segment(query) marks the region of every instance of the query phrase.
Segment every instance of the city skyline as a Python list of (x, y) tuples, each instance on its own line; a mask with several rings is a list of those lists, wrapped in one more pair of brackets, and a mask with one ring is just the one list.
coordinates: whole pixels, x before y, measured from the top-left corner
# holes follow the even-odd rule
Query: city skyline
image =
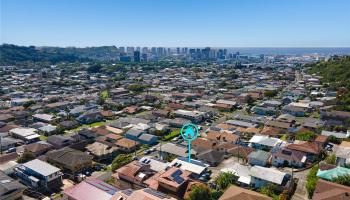
[(350, 5), (350, 1), (304, 1), (282, 2), (271, 0), (262, 2), (251, 0), (246, 2), (230, 1), (178, 1), (174, 2), (154, 1), (150, 2), (142, 1), (127, 2), (123, 1), (103, 1), (103, 5), (97, 1), (39, 1), (1, 0), (1, 43), (8, 43), (20, 45), (51, 46), (65, 47), (70, 46), (80, 47), (93, 46), (135, 46), (187, 47), (239, 48), (268, 47), (272, 48), (322, 47), (350, 47), (350, 28), (345, 25), (350, 17), (349, 12), (345, 12)]

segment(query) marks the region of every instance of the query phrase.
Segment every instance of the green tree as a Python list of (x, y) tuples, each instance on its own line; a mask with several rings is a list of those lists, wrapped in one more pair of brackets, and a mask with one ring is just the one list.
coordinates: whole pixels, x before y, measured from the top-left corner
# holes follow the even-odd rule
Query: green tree
[(350, 186), (350, 174), (344, 174), (346, 175), (339, 176), (333, 179), (332, 178), (332, 182), (333, 182), (343, 185)]
[(341, 139), (336, 137), (332, 135), (330, 136), (328, 136), (327, 141), (327, 142), (337, 144), (339, 144), (343, 141)]
[(299, 140), (308, 141), (315, 137), (315, 133), (311, 131), (301, 131), (303, 132), (298, 132), (296, 135), (296, 139)]
[(30, 153), (25, 151), (17, 160), (18, 163), (24, 163), (32, 160), (36, 158), (35, 157), (34, 155)]
[(254, 100), (251, 95), (247, 95), (245, 99), (245, 103), (246, 101), (249, 106), (253, 106), (254, 104)]
[(211, 192), (209, 188), (205, 185), (201, 184), (202, 185), (198, 185), (194, 186), (190, 193), (189, 194), (189, 198), (188, 196), (187, 200), (210, 200), (212, 199), (211, 194)]
[(276, 186), (272, 184), (267, 184), (269, 185), (264, 186), (259, 189), (259, 192), (263, 194), (274, 198), (275, 199), (277, 198), (278, 200), (278, 194), (276, 194)]
[(319, 168), (318, 165), (316, 165), (312, 167), (307, 176), (306, 181), (306, 187), (308, 194), (309, 198), (311, 199), (313, 195), (318, 179), (318, 177), (316, 175)]
[(116, 156), (112, 162), (112, 171), (114, 171), (119, 168), (127, 164), (132, 161), (132, 159), (131, 155), (125, 154), (118, 154), (120, 155)]
[(330, 154), (332, 155), (328, 155), (326, 158), (325, 161), (327, 164), (332, 164), (332, 165), (336, 164), (336, 155), (334, 154)]
[(269, 98), (275, 97), (278, 93), (278, 91), (276, 90), (267, 90), (264, 92), (264, 96), (268, 97)]
[(87, 72), (90, 73), (97, 73), (101, 72), (102, 66), (99, 64), (94, 64), (92, 65), (87, 68)]
[(234, 174), (231, 172), (222, 172), (214, 179), (215, 183), (218, 190), (224, 190), (228, 188), (231, 184), (235, 184), (238, 179), (238, 177)]

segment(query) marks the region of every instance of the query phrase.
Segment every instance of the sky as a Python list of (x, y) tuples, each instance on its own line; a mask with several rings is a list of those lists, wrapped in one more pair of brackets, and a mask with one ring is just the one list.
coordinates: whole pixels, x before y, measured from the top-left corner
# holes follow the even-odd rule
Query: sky
[(203, 47), (340, 47), (350, 47), (350, 0), (0, 0), (1, 12), (1, 43), (7, 43), (20, 45), (51, 46), (75, 46), (80, 47), (109, 45), (124, 46)]

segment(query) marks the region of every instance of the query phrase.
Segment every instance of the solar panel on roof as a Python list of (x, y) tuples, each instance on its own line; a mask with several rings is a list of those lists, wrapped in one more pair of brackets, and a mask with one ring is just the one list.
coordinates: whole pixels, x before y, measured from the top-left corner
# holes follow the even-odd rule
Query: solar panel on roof
[(127, 190), (122, 190), (121, 192), (126, 195), (129, 196), (132, 194), (133, 190), (131, 189), (125, 189)]
[(109, 194), (114, 195), (117, 191), (117, 189), (110, 185), (103, 182), (89, 181), (88, 179), (86, 182), (92, 185), (97, 188), (106, 192)]
[(177, 177), (182, 174), (182, 171), (178, 169), (176, 171), (171, 174), (171, 177), (175, 178), (176, 177)]
[(143, 191), (150, 194), (154, 196), (162, 199), (167, 198), (169, 197), (167, 195), (163, 193), (149, 188), (145, 188)]
[(178, 176), (175, 178), (174, 177), (174, 181), (178, 183), (179, 184), (183, 183), (184, 181), (184, 179), (182, 177)]

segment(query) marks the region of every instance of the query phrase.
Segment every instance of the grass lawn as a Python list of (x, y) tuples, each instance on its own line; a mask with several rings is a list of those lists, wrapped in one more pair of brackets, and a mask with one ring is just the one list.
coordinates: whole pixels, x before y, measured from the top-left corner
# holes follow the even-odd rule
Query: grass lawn
[(43, 135), (40, 135), (39, 139), (42, 141), (48, 140), (47, 139), (48, 137)]
[(284, 135), (280, 138), (282, 141), (287, 141), (287, 137), (288, 136)]
[(101, 92), (101, 96), (103, 99), (107, 99), (109, 96), (108, 92), (109, 91), (105, 90)]
[(164, 136), (164, 140), (169, 140), (179, 135), (180, 133), (180, 129), (178, 129), (173, 131), (167, 135)]

